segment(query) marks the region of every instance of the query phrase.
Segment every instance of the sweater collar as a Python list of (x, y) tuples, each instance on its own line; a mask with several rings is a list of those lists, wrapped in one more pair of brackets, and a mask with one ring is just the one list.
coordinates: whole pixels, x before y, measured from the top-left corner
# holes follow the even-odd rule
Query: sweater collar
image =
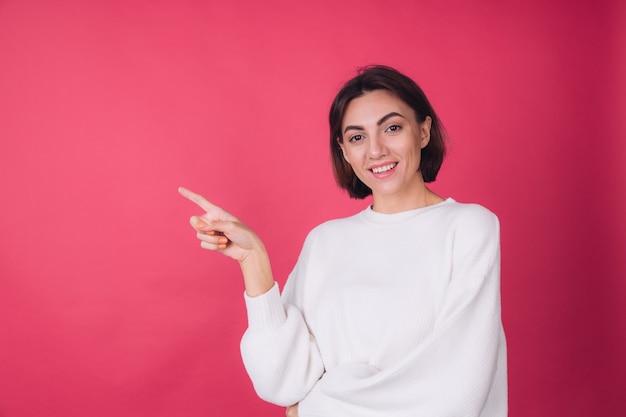
[(389, 225), (398, 224), (409, 220), (419, 216), (425, 213), (450, 204), (455, 203), (454, 199), (449, 197), (441, 202), (428, 206), (406, 211), (390, 214), (375, 212), (370, 205), (360, 213), (360, 217), (369, 222), (384, 225)]

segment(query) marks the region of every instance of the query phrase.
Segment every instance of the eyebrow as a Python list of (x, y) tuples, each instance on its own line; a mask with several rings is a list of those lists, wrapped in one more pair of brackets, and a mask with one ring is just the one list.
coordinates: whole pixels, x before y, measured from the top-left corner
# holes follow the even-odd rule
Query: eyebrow
[[(376, 124), (379, 126), (381, 125), (390, 118), (397, 116), (407, 119), (401, 114), (396, 112), (391, 112), (379, 119)], [(363, 126), (349, 125), (347, 126), (346, 126), (343, 133), (345, 134), (348, 130), (364, 130)]]

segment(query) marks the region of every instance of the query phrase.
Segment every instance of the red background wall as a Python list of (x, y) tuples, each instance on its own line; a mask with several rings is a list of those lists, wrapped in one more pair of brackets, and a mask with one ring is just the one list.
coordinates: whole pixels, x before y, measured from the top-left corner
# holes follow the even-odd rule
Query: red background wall
[(362, 64), (382, 63), (397, 67), (421, 83), (448, 128), (452, 149), (434, 189), (442, 195), (484, 204), (500, 216), (502, 226), (504, 319), (509, 342), (510, 416), (573, 416), (616, 415), (624, 388), (626, 333), (625, 295), (626, 125), (626, 9), (621, 1), (542, 2), (382, 1), (133, 1), (3, 1), (0, 5), (0, 416), (177, 416), (238, 415), (281, 416), (284, 411), (257, 399), (241, 365), (237, 344), (246, 324), (238, 266), (225, 258), (200, 250), (186, 219), (199, 211), (176, 194), (179, 184), (201, 192), (247, 221), (266, 240), (278, 281), (282, 283), (292, 267), (307, 231), (319, 222), (358, 211), (368, 202), (352, 201), (334, 186), (327, 154), (327, 112), (334, 93)]

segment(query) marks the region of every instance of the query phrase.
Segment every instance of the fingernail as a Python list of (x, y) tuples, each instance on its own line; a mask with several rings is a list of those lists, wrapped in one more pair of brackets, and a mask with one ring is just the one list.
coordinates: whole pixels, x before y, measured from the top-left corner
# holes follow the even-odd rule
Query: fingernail
[(228, 243), (228, 239), (224, 237), (220, 237), (218, 241), (220, 244), (224, 244)]
[(198, 229), (201, 229), (207, 226), (208, 225), (204, 222), (202, 221), (198, 221), (195, 223), (195, 227)]

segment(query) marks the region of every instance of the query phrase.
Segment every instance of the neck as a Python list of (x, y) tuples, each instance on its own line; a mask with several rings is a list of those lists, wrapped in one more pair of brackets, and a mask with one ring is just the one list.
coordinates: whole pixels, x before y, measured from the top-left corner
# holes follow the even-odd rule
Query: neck
[(375, 211), (380, 213), (391, 214), (421, 208), (442, 202), (444, 199), (430, 190), (425, 185), (419, 192), (412, 193), (408, 196), (405, 195), (401, 196), (373, 196), (374, 202), (372, 208)]

